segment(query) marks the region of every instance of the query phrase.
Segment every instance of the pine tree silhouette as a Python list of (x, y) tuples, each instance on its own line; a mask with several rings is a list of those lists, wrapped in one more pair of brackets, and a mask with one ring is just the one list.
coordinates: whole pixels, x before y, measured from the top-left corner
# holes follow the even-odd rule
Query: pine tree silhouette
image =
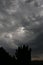
[(15, 54), (17, 59), (17, 64), (20, 64), (18, 65), (23, 64), (27, 65), (31, 63), (31, 48), (28, 49), (28, 46), (22, 45), (24, 46), (18, 47), (18, 51), (17, 49)]

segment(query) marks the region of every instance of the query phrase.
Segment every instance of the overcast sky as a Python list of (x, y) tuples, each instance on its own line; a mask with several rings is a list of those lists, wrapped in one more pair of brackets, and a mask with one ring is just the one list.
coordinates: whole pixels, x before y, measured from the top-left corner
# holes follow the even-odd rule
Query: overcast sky
[(37, 58), (41, 57), (39, 58), (43, 59), (42, 56), (43, 58), (43, 0), (0, 0), (0, 48), (1, 46), (5, 48), (8, 52), (13, 53), (14, 49), (17, 49), (19, 45), (26, 44), (30, 45), (32, 49), (32, 57), (40, 56)]

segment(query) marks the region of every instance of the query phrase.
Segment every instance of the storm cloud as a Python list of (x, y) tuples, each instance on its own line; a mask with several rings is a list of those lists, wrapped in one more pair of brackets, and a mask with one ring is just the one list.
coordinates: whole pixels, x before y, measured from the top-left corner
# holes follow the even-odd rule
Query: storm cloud
[[(39, 53), (39, 55), (43, 54), (43, 52), (41, 53), (40, 54), (39, 51), (43, 51), (43, 0), (0, 0), (0, 46), (2, 46), (6, 49), (14, 49), (18, 48), (19, 45), (24, 44), (29, 44), (31, 42), (30, 46), (31, 46), (33, 50), (32, 51), (33, 55), (35, 55), (34, 52), (37, 52), (37, 56), (38, 54)], [(18, 40), (20, 41), (17, 41)], [(41, 41), (38, 41), (39, 40)]]

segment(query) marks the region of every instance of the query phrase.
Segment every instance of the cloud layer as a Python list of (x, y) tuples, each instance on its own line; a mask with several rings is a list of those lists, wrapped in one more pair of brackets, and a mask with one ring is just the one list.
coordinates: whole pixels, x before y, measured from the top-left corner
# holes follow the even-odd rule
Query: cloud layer
[[(32, 48), (32, 49), (35, 49), (35, 51), (33, 50), (33, 53), (36, 51), (38, 55), (38, 52), (36, 50), (38, 50), (38, 51), (43, 51), (41, 48), (43, 48), (42, 45), (43, 44), (43, 41), (41, 40), (42, 34), (43, 33), (43, 0), (23, 0), (21, 1), (21, 0), (0, 0), (0, 46), (3, 46), (4, 48), (10, 48), (11, 49), (17, 48), (19, 45), (21, 45), (22, 43), (20, 43), (17, 40), (21, 41), (22, 42), (26, 44), (27, 42), (32, 42), (32, 44), (30, 44)], [(40, 39), (40, 43), (38, 41)], [(25, 41), (25, 40), (27, 40)], [(41, 36), (41, 37), (40, 36)], [(40, 38), (39, 38), (40, 37)], [(37, 41), (37, 42), (36, 42)], [(18, 42), (18, 43), (17, 42)], [(37, 44), (38, 43), (38, 44)], [(41, 43), (42, 43), (42, 44)], [(40, 46), (41, 45), (41, 46)], [(40, 48), (40, 49), (39, 49)]]

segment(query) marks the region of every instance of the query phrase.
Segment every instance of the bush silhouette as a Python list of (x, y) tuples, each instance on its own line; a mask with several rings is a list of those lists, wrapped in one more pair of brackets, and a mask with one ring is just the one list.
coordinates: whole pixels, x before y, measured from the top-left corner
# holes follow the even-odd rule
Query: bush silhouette
[(17, 59), (17, 64), (25, 64), (26, 65), (31, 63), (31, 48), (27, 48), (29, 47), (24, 45), (20, 47), (18, 47), (18, 51), (17, 49), (15, 55)]

